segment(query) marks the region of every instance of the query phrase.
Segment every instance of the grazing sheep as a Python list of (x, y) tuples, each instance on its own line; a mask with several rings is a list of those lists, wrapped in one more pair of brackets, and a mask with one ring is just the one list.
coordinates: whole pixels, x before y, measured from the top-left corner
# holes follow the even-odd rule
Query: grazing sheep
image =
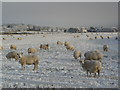
[(89, 40), (93, 40), (90, 36)]
[(89, 37), (89, 35), (85, 35), (88, 37)]
[(66, 48), (68, 50), (72, 50), (72, 51), (76, 48), (72, 45), (67, 45)]
[(39, 52), (38, 51), (38, 50), (34, 48), (28, 48), (28, 54), (33, 53)]
[(20, 37), (18, 38), (16, 39), (18, 40), (22, 40), (22, 38)]
[(50, 46), (49, 48), (49, 44), (43, 44), (45, 45), (41, 44), (40, 46), (40, 50), (41, 49), (49, 50)]
[(118, 40), (118, 37), (116, 37), (115, 40)]
[(108, 39), (111, 37), (107, 36)]
[(1, 38), (4, 40), (6, 40), (6, 38)]
[(36, 55), (28, 55), (24, 56), (23, 54), (18, 54), (19, 58), (19, 61), (21, 65), (23, 70), (25, 70), (25, 66), (28, 65), (32, 65), (33, 64), (34, 65), (34, 69), (32, 70), (37, 70), (38, 68), (38, 66), (40, 58)]
[(103, 55), (100, 51), (96, 50), (94, 51), (89, 51), (84, 54), (85, 58), (85, 60), (100, 60), (101, 61), (103, 57)]
[(0, 46), (0, 50), (3, 50), (3, 46)]
[(63, 45), (63, 42), (57, 41), (57, 45)]
[(103, 45), (103, 50), (107, 52), (109, 48), (109, 46), (107, 45)]
[(69, 42), (65, 42), (64, 45), (67, 46), (71, 44)]
[(75, 50), (73, 54), (73, 56), (76, 60), (77, 59), (80, 57), (81, 59), (81, 52), (77, 50)]
[(16, 50), (17, 48), (17, 46), (16, 45), (12, 45), (11, 44), (10, 49), (12, 49)]
[(103, 37), (104, 36), (100, 35), (101, 39), (103, 39)]
[(97, 39), (97, 36), (95, 36), (95, 39)]
[(10, 52), (6, 55), (7, 60), (8, 59), (12, 59), (12, 58), (16, 60), (16, 62), (19, 58), (18, 53), (14, 51)]
[(88, 72), (89, 72), (91, 76), (91, 73), (94, 73), (94, 77), (95, 77), (97, 72), (99, 77), (100, 76), (100, 72), (102, 68), (102, 66), (101, 62), (93, 60), (81, 60), (80, 62), (82, 66), (83, 70), (85, 70), (87, 72), (87, 76), (88, 76)]

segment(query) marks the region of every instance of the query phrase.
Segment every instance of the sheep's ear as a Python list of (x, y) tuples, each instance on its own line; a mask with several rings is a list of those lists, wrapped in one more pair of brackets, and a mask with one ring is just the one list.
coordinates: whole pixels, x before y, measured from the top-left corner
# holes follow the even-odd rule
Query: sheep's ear
[(20, 54), (23, 55), (23, 53)]

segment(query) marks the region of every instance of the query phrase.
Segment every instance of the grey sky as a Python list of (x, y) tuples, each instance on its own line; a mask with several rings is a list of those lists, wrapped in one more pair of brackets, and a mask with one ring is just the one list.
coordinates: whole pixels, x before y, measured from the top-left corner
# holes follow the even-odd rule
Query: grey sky
[(84, 3), (80, 2), (71, 2), (73, 3), (67, 2), (55, 2), (44, 2), (46, 3), (40, 2), (31, 2), (33, 3), (27, 2), (15, 2), (3, 2), (2, 7), (3, 7), (2, 12), (3, 23), (21, 23), (38, 25), (43, 26), (54, 26), (73, 27), (80, 26), (78, 27), (85, 26), (101, 26), (108, 27), (117, 26), (118, 22), (118, 3), (116, 2), (88, 2)]

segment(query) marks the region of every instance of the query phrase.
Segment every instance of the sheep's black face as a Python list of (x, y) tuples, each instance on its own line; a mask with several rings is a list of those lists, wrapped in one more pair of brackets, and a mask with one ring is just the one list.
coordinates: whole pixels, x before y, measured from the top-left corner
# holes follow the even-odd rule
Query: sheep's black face
[(21, 58), (23, 54), (24, 53), (17, 53), (18, 58)]

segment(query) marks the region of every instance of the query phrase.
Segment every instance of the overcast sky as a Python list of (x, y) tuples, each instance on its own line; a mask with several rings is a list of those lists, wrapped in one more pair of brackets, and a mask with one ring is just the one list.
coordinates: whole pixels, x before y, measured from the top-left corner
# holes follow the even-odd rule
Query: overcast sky
[(85, 3), (79, 2), (71, 2), (73, 3), (67, 2), (43, 2), (22, 2), (3, 2), (2, 5), (2, 20), (3, 24), (6, 23), (21, 23), (38, 25), (43, 26), (51, 26), (70, 27), (93, 26), (101, 26), (108, 27), (117, 26), (118, 24), (118, 3), (116, 2), (83, 2)]

